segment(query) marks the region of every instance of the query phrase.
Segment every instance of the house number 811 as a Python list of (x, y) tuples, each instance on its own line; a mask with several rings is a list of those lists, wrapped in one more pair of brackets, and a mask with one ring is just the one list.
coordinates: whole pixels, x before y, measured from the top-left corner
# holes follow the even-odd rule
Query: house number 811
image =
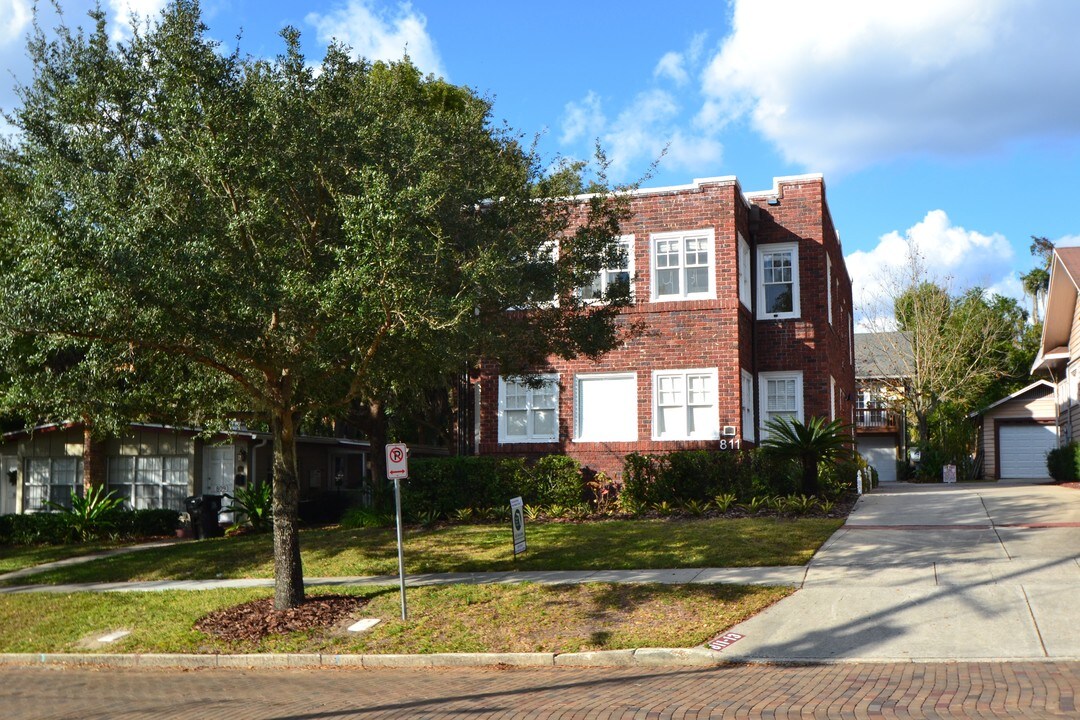
[(740, 439), (734, 439), (730, 440), (726, 439), (720, 439), (720, 450), (738, 450), (740, 447)]

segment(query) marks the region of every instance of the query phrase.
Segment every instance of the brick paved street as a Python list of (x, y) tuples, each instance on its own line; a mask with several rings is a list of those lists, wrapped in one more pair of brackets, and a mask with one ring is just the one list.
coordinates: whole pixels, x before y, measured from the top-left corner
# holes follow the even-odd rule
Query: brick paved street
[(869, 718), (1077, 717), (1076, 695), (1080, 690), (1080, 663), (863, 664), (787, 667), (752, 665), (715, 668), (467, 669), (383, 670), (345, 668), (324, 670), (178, 670), (0, 667), (0, 713), (7, 720), (67, 718), (83, 720), (134, 718), (187, 718), (331, 720), (342, 718), (526, 718), (536, 720), (703, 718), (707, 717), (770, 718), (806, 717)]

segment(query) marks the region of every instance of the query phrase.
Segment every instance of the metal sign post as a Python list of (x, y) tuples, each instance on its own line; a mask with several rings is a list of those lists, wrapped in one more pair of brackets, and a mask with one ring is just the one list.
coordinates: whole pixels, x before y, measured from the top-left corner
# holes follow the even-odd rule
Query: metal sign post
[(401, 616), (403, 621), (407, 620), (407, 607), (405, 587), (405, 575), (403, 555), (403, 525), (401, 503), (400, 480), (408, 478), (408, 452), (406, 444), (386, 444), (386, 460), (387, 478), (393, 480), (395, 493), (397, 540), (401, 606)]

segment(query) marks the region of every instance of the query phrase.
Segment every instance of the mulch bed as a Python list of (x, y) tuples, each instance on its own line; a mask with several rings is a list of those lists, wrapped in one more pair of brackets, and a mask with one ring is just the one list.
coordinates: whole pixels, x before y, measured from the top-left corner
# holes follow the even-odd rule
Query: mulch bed
[(210, 613), (194, 623), (196, 629), (228, 641), (258, 641), (270, 634), (282, 634), (319, 628), (329, 628), (339, 624), (353, 616), (367, 603), (367, 599), (353, 596), (335, 595), (324, 595), (306, 598), (298, 607), (278, 612), (273, 609), (273, 598), (257, 600)]

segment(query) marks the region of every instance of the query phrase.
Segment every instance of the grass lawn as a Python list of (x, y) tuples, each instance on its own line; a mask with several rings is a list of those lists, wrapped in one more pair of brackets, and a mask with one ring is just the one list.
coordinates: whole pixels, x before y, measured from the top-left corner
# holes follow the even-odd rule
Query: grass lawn
[[(51, 594), (39, 593), (0, 596), (0, 652), (212, 653), (287, 652), (359, 653), (506, 652), (558, 652), (645, 647), (686, 647), (699, 645), (792, 592), (789, 588), (734, 586), (688, 586), (592, 584), (564, 586), (516, 585), (462, 585), (416, 588), (408, 591), (410, 621), (402, 623), (397, 588), (340, 588), (312, 591), (355, 594), (370, 600), (351, 620), (380, 617), (381, 622), (365, 634), (346, 633), (341, 627), (271, 636), (260, 641), (227, 642), (195, 630), (194, 622), (208, 612), (270, 595), (266, 590), (242, 590)], [(93, 640), (116, 630), (129, 630), (131, 635), (108, 645), (95, 644)]]
[(101, 550), (116, 547), (115, 544), (105, 543), (50, 546), (0, 546), (0, 573), (6, 573), (45, 563), (88, 554)]
[[(520, 570), (577, 570), (800, 565), (806, 563), (821, 544), (844, 523), (841, 519), (777, 520), (773, 518), (664, 520), (618, 520), (582, 523), (537, 523), (527, 526), (528, 551), (514, 561), (509, 525), (463, 525), (430, 530), (415, 529), (405, 532), (406, 573)], [(97, 560), (20, 579), (19, 583), (54, 583), (144, 580), (273, 577), (271, 535), (248, 536), (189, 542)], [(305, 576), (320, 577), (397, 574), (396, 536), (393, 529), (348, 529), (334, 528), (303, 531), (300, 539)]]

